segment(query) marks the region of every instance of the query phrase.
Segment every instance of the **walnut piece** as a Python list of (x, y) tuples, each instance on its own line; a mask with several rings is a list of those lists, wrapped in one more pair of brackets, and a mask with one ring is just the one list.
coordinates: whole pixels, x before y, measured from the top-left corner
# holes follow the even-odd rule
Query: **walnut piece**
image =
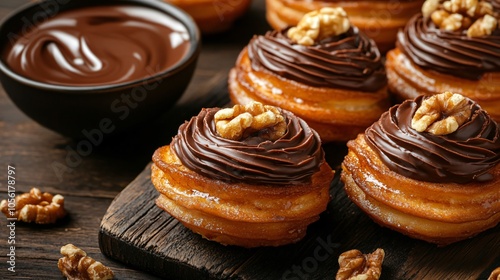
[(466, 30), (467, 37), (477, 37), (489, 35), (499, 26), (496, 17), (499, 17), (495, 13), (493, 7), (489, 2), (482, 0), (450, 0), (446, 1), (436, 0), (427, 0), (422, 6), (422, 13), (424, 17), (430, 17), (434, 24), (443, 30), (454, 31), (459, 31)]
[(55, 223), (58, 219), (63, 218), (66, 214), (64, 207), (64, 197), (58, 194), (55, 196), (47, 192), (43, 193), (37, 188), (32, 188), (29, 193), (26, 193), (16, 196), (15, 201), (15, 211), (11, 211), (6, 200), (2, 200), (0, 203), (0, 210), (8, 217), (13, 218), (17, 218), (17, 220), (29, 223), (34, 222), (38, 224), (46, 224)]
[(304, 15), (295, 28), (294, 26), (288, 30), (287, 35), (293, 42), (306, 46), (310, 46), (322, 40), (332, 36), (336, 36), (344, 33), (348, 31), (350, 27), (350, 23), (345, 11), (341, 8), (325, 7), (319, 10), (312, 11)]
[(497, 28), (497, 21), (494, 17), (489, 15), (486, 15), (481, 18), (477, 20), (471, 25), (467, 31), (467, 36), (470, 37), (477, 37), (489, 35)]
[(430, 17), (433, 12), (437, 10), (438, 10), (440, 4), (440, 0), (428, 0), (423, 3), (421, 10), (422, 13), (425, 18)]
[(488, 279), (489, 280), (500, 280), (500, 267), (497, 267), (497, 268), (493, 270)]
[(435, 135), (444, 135), (452, 133), (457, 130), (459, 126), (469, 119), (471, 115), (471, 108), (468, 103), (468, 99), (461, 95), (449, 92), (445, 92), (430, 97), (424, 100), (420, 106), (416, 111), (412, 119), (411, 127), (417, 131), (422, 132), (426, 131)]
[(443, 2), (443, 8), (450, 12), (455, 13), (464, 13), (472, 17), (473, 17), (478, 4), (478, 0), (452, 0), (448, 1)]
[(101, 263), (87, 256), (86, 252), (77, 247), (72, 244), (68, 244), (61, 247), (60, 251), (63, 257), (58, 260), (58, 268), (67, 279), (72, 280), (85, 280), (83, 279), (100, 280), (113, 279), (114, 276), (112, 270)]
[(231, 108), (220, 109), (214, 116), (217, 131), (221, 137), (232, 140), (240, 140), (258, 132), (260, 137), (270, 140), (277, 140), (285, 134), (287, 128), (286, 125), (285, 120), (278, 108), (273, 106), (263, 104), (259, 102), (252, 102), (245, 105), (236, 105)]
[(438, 20), (442, 29), (450, 31), (455, 31), (459, 30), (462, 26), (462, 22), (465, 18), (460, 14), (455, 14), (457, 13), (453, 14), (449, 14), (441, 19)]
[(382, 265), (385, 255), (384, 249), (379, 248), (370, 254), (364, 254), (359, 251), (355, 249), (347, 251), (343, 253), (339, 256), (338, 262), (340, 267), (336, 275), (336, 280), (375, 280), (380, 278), (382, 270)]

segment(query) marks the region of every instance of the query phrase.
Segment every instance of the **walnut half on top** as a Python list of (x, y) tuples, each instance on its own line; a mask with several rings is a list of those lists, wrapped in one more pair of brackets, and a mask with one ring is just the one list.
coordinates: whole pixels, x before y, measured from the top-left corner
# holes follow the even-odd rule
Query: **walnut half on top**
[(459, 31), (466, 30), (467, 37), (478, 37), (490, 35), (498, 26), (498, 14), (494, 12), (493, 6), (489, 2), (482, 0), (427, 0), (422, 7), (422, 15), (427, 18), (430, 17), (434, 24), (441, 29), (449, 31)]
[(411, 127), (417, 131), (422, 132), (426, 131), (436, 135), (446, 135), (455, 132), (458, 128), (461, 125), (469, 119), (471, 115), (471, 108), (467, 98), (459, 94), (456, 94), (449, 92), (438, 94), (423, 100), (420, 106), (416, 111), (412, 119)]
[(348, 31), (351, 25), (346, 13), (344, 9), (339, 7), (337, 8), (325, 7), (319, 10), (312, 11), (304, 15), (297, 25), (298, 26), (293, 27), (288, 30), (287, 35), (292, 41), (298, 44), (306, 46), (310, 46), (322, 40), (331, 36), (336, 36), (344, 33)]
[(216, 125), (216, 130), (221, 137), (232, 140), (240, 140), (245, 138), (256, 132), (260, 132), (259, 135), (263, 138), (271, 140), (277, 140), (285, 134), (287, 129), (285, 119), (278, 108), (270, 105), (264, 105), (259, 102), (251, 102), (245, 105), (236, 105), (231, 108), (220, 109), (214, 116), (214, 120)]

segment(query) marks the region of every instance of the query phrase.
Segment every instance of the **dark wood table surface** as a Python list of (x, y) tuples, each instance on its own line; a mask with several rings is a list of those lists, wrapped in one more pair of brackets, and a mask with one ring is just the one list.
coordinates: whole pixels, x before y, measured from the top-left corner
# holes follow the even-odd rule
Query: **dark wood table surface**
[[(256, 0), (245, 16), (229, 31), (221, 35), (203, 38), (203, 47), (192, 82), (179, 102), (154, 125), (161, 129), (154, 129), (152, 125), (118, 137), (105, 139), (100, 145), (93, 147), (90, 154), (81, 156), (76, 152), (78, 141), (64, 137), (41, 126), (24, 115), (9, 99), (4, 90), (0, 88), (0, 171), (0, 199), (7, 199), (7, 167), (12, 164), (16, 169), (16, 190), (17, 194), (29, 191), (33, 187), (38, 187), (43, 191), (64, 195), (69, 217), (61, 223), (54, 226), (40, 226), (17, 223), (15, 230), (16, 253), (15, 274), (8, 271), (6, 261), (9, 247), (7, 243), (8, 230), (5, 225), (6, 219), (0, 218), (0, 279), (63, 279), (57, 267), (57, 261), (61, 256), (59, 252), (61, 246), (71, 242), (86, 251), (88, 255), (104, 263), (113, 269), (117, 279), (158, 279), (145, 273), (131, 269), (102, 255), (98, 245), (98, 230), (102, 218), (114, 197), (141, 172), (150, 161), (152, 153), (157, 147), (168, 143), (180, 124), (185, 120), (198, 113), (201, 107), (228, 103), (229, 98), (217, 94), (227, 90), (227, 73), (234, 64), (238, 53), (255, 33), (263, 33), (269, 28), (265, 20), (263, 0)], [(18, 7), (28, 2), (27, 0), (0, 0), (0, 19)]]
[[(141, 173), (151, 160), (151, 156), (156, 148), (169, 143), (181, 123), (198, 113), (202, 107), (221, 106), (229, 102), (227, 95), (227, 76), (239, 53), (254, 34), (262, 34), (270, 28), (265, 20), (264, 0), (253, 0), (251, 8), (245, 16), (239, 20), (231, 30), (220, 35), (203, 38), (202, 50), (193, 80), (177, 104), (154, 122), (135, 131), (106, 139), (84, 154), (78, 153), (78, 140), (64, 137), (41, 126), (24, 115), (9, 99), (4, 91), (0, 88), (0, 199), (7, 199), (7, 170), (9, 165), (16, 167), (16, 195), (26, 192), (35, 186), (46, 192), (63, 195), (69, 216), (55, 225), (45, 226), (17, 223), (15, 229), (15, 273), (8, 271), (7, 256), (10, 252), (7, 242), (10, 232), (6, 225), (7, 220), (0, 217), (0, 279), (64, 279), (57, 267), (57, 261), (61, 256), (59, 252), (61, 246), (71, 243), (85, 250), (88, 255), (110, 267), (114, 271), (116, 279), (159, 279), (154, 276), (134, 269), (104, 256), (99, 249), (98, 239), (101, 220), (115, 197)], [(388, 260), (398, 267), (391, 267), (387, 274), (400, 279), (453, 279), (444, 277), (452, 267), (447, 265), (447, 259), (461, 260), (460, 254), (471, 252), (481, 265), (463, 269), (465, 273), (461, 279), (473, 279), (474, 275), (482, 279), (495, 267), (499, 265), (499, 226), (473, 242), (441, 251), (440, 257), (433, 258), (435, 248), (422, 242), (399, 248), (411, 248), (411, 251), (394, 252)], [(5, 16), (29, 0), (0, 0), (0, 19)], [(388, 230), (380, 231), (376, 225), (368, 221), (370, 229), (377, 231), (377, 236), (391, 234)], [(352, 205), (346, 205), (350, 212), (339, 215), (360, 217)], [(395, 234), (396, 242), (390, 238), (386, 240), (387, 246), (407, 239)], [(357, 226), (355, 221), (351, 221), (349, 226)], [(421, 266), (413, 267), (411, 263), (417, 263)], [(399, 264), (405, 273), (398, 271)], [(395, 275), (407, 275), (402, 278)]]

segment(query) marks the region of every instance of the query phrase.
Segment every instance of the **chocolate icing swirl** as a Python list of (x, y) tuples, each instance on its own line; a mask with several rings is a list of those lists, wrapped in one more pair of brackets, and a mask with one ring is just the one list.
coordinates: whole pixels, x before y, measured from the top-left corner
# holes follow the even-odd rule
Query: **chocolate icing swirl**
[(203, 109), (199, 114), (179, 127), (178, 134), (173, 138), (171, 146), (184, 166), (195, 172), (213, 179), (234, 182), (243, 182), (254, 184), (288, 185), (309, 182), (313, 174), (318, 171), (320, 166), (324, 161), (324, 154), (318, 134), (313, 130), (301, 119), (296, 117), (287, 111), (281, 111), (287, 122), (287, 131), (285, 135), (276, 141), (271, 141), (260, 138), (257, 134), (240, 141), (228, 140), (218, 135), (215, 127), (214, 116), (218, 108)]
[(114, 84), (135, 81), (148, 77), (158, 72), (164, 71), (178, 63), (189, 52), (190, 42), (186, 27), (173, 17), (151, 8), (126, 5), (111, 5), (107, 6), (86, 7), (61, 12), (23, 33), (16, 35), (17, 39), (5, 51), (3, 58), (16, 73), (37, 81), (61, 85), (88, 86)]
[(316, 87), (329, 87), (374, 92), (386, 85), (386, 72), (381, 60), (381, 55), (373, 40), (370, 39), (355, 27), (351, 27), (346, 33), (326, 39), (313, 46), (304, 46), (292, 42), (286, 35), (287, 29), (280, 31), (270, 31), (263, 35), (254, 36), (248, 46), (248, 54), (254, 70), (266, 69), (283, 77)]
[(394, 106), (387, 112), (382, 115), (380, 119), (365, 131), (365, 138), (372, 149), (376, 152), (387, 167), (393, 171), (410, 178), (422, 181), (449, 183), (447, 182), (464, 183), (475, 181), (485, 181), (493, 178), (487, 172), (500, 162), (500, 128), (478, 104), (468, 100), (472, 110), (471, 118), (451, 134), (439, 136), (425, 132), (420, 133), (411, 128), (411, 121), (415, 112), (420, 105), (424, 97), (420, 96), (413, 100), (408, 100), (399, 105)]
[(396, 46), (405, 53), (416, 64), (425, 69), (434, 70), (438, 72), (472, 80), (477, 80), (481, 78), (484, 73), (500, 71), (500, 31), (498, 27), (490, 36), (476, 37), (470, 38), (466, 35), (466, 31), (455, 32), (442, 30), (432, 22), (431, 18), (424, 18), (420, 13), (411, 18), (403, 31), (399, 31)]

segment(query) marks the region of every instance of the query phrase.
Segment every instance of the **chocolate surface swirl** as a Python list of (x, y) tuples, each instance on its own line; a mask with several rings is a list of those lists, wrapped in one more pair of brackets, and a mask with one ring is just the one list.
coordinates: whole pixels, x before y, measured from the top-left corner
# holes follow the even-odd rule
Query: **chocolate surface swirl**
[(399, 31), (397, 41), (397, 46), (401, 50), (416, 64), (425, 69), (434, 70), (438, 72), (472, 80), (479, 80), (485, 72), (493, 72), (500, 71), (500, 30), (498, 27), (490, 36), (476, 37), (471, 38), (466, 36), (466, 31), (455, 32), (442, 30), (434, 24), (430, 18), (424, 18), (420, 13), (410, 19), (403, 31)]
[(111, 5), (107, 6), (86, 7), (61, 12), (23, 33), (15, 35), (16, 39), (6, 49), (3, 58), (12, 70), (21, 75), (40, 82), (62, 85), (81, 86), (89, 86), (115, 84), (140, 80), (166, 70), (175, 65), (187, 54), (190, 46), (188, 30), (177, 19), (151, 8), (126, 5)]
[(254, 36), (248, 46), (248, 53), (254, 70), (266, 69), (283, 77), (316, 87), (328, 87), (366, 91), (376, 91), (386, 85), (386, 74), (381, 59), (380, 53), (374, 42), (365, 35), (359, 32), (357, 28), (352, 28), (344, 34), (326, 39), (313, 46), (305, 46), (293, 43), (286, 35), (287, 29), (280, 31), (270, 31), (263, 35)]
[(457, 131), (447, 135), (438, 136), (427, 132), (420, 133), (411, 128), (411, 120), (424, 98), (421, 96), (414, 100), (408, 100), (384, 113), (379, 120), (366, 130), (365, 138), (372, 149), (376, 152), (387, 167), (393, 171), (410, 178), (423, 181), (449, 183), (447, 182), (464, 183), (475, 181), (483, 181), (491, 179), (491, 174), (486, 173), (500, 162), (500, 129), (497, 123), (489, 117), (486, 112), (475, 103), (469, 100), (472, 111), (470, 119), (459, 127)]
[(285, 135), (276, 141), (265, 140), (255, 135), (239, 141), (226, 139), (218, 135), (215, 126), (214, 115), (219, 109), (213, 108), (203, 110), (189, 121), (180, 126), (178, 133), (172, 140), (171, 146), (181, 162), (188, 168), (200, 174), (213, 179), (258, 184), (285, 185), (309, 182), (313, 174), (319, 170), (320, 165), (324, 160), (324, 155), (319, 137), (315, 131), (311, 130), (305, 122), (286, 111), (281, 111), (287, 122), (287, 131)]

